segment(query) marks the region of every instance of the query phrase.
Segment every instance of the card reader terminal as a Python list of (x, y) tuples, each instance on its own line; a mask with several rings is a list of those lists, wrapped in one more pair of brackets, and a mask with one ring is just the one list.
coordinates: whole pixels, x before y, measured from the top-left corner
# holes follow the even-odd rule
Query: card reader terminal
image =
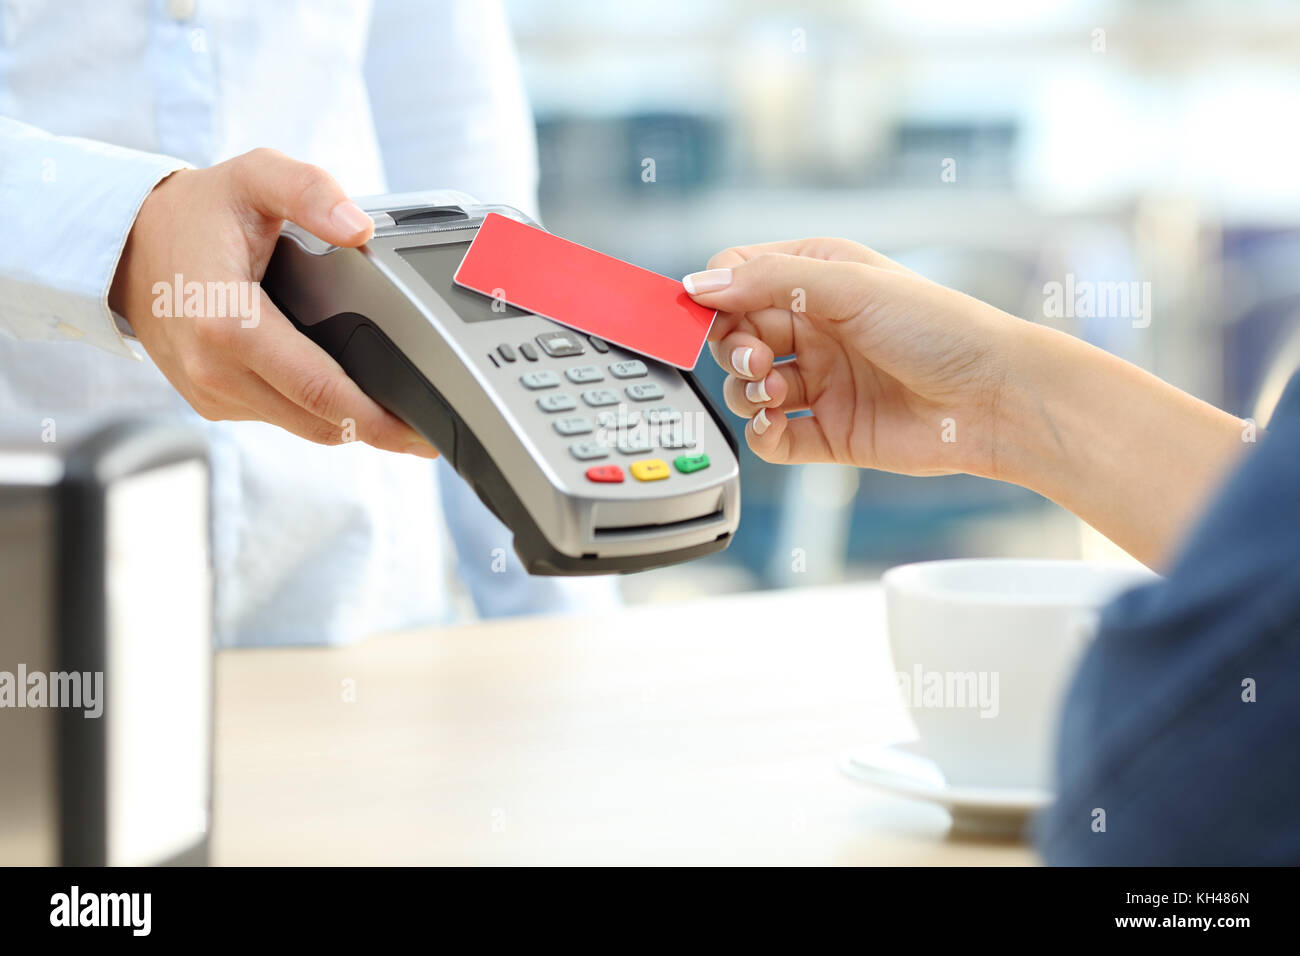
[(480, 205), (464, 194), (439, 192), (361, 200), (376, 223), (375, 237), (359, 249), (336, 248), (286, 223), (261, 287), (295, 325), (336, 359), (360, 388), (431, 442), (513, 534), (516, 553), (530, 574), (566, 575), (631, 572), (685, 561), (726, 548), (738, 525), (740, 503), (736, 439), (692, 373), (634, 354), (454, 284), (452, 278), (485, 215), (492, 211), (533, 225), (525, 215), (509, 207)]

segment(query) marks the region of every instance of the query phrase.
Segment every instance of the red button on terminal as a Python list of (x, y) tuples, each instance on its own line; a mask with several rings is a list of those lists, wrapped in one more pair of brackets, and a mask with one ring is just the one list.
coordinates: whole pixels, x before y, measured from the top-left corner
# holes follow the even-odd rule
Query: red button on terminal
[(624, 473), (618, 465), (601, 465), (589, 468), (586, 472), (586, 477), (593, 482), (608, 483), (620, 483), (624, 481)]

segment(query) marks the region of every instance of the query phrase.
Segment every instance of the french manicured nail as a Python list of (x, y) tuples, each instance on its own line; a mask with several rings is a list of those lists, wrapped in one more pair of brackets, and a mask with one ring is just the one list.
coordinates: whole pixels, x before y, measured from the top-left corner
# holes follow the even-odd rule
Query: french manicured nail
[(765, 385), (765, 379), (761, 379), (756, 381), (752, 381), (746, 384), (745, 389), (746, 398), (752, 403), (766, 403), (772, 400), (770, 396), (767, 392)]
[(370, 228), (373, 222), (370, 216), (355, 203), (349, 200), (342, 200), (332, 210), (330, 214), (331, 224), (340, 231), (351, 235), (361, 232)]
[(731, 364), (733, 369), (740, 375), (747, 378), (752, 376), (750, 368), (750, 361), (753, 351), (753, 347), (739, 347), (734, 349), (731, 355)]
[(769, 427), (771, 423), (766, 415), (766, 409), (760, 409), (758, 413), (752, 418), (752, 424), (755, 434), (761, 436)]
[(687, 292), (693, 295), (718, 291), (726, 288), (732, 283), (732, 270), (728, 268), (722, 268), (693, 273), (685, 276), (682, 281)]

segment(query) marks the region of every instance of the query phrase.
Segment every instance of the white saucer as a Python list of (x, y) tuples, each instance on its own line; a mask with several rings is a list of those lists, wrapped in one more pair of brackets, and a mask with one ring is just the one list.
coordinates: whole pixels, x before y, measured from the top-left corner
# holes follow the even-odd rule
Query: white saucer
[(1030, 788), (1001, 788), (948, 785), (937, 765), (919, 753), (915, 744), (896, 744), (846, 755), (839, 763), (839, 770), (849, 778), (883, 791), (941, 805), (952, 814), (954, 832), (992, 836), (1012, 836), (1022, 834), (1030, 817), (1050, 803), (1052, 796), (1048, 791)]

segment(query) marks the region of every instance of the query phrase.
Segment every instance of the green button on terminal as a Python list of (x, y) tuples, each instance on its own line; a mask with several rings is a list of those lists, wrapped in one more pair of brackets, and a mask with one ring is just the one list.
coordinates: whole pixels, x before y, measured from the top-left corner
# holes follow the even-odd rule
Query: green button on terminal
[(710, 463), (709, 457), (704, 453), (692, 455), (681, 455), (676, 457), (674, 461), (675, 466), (680, 473), (692, 473), (709, 467)]

